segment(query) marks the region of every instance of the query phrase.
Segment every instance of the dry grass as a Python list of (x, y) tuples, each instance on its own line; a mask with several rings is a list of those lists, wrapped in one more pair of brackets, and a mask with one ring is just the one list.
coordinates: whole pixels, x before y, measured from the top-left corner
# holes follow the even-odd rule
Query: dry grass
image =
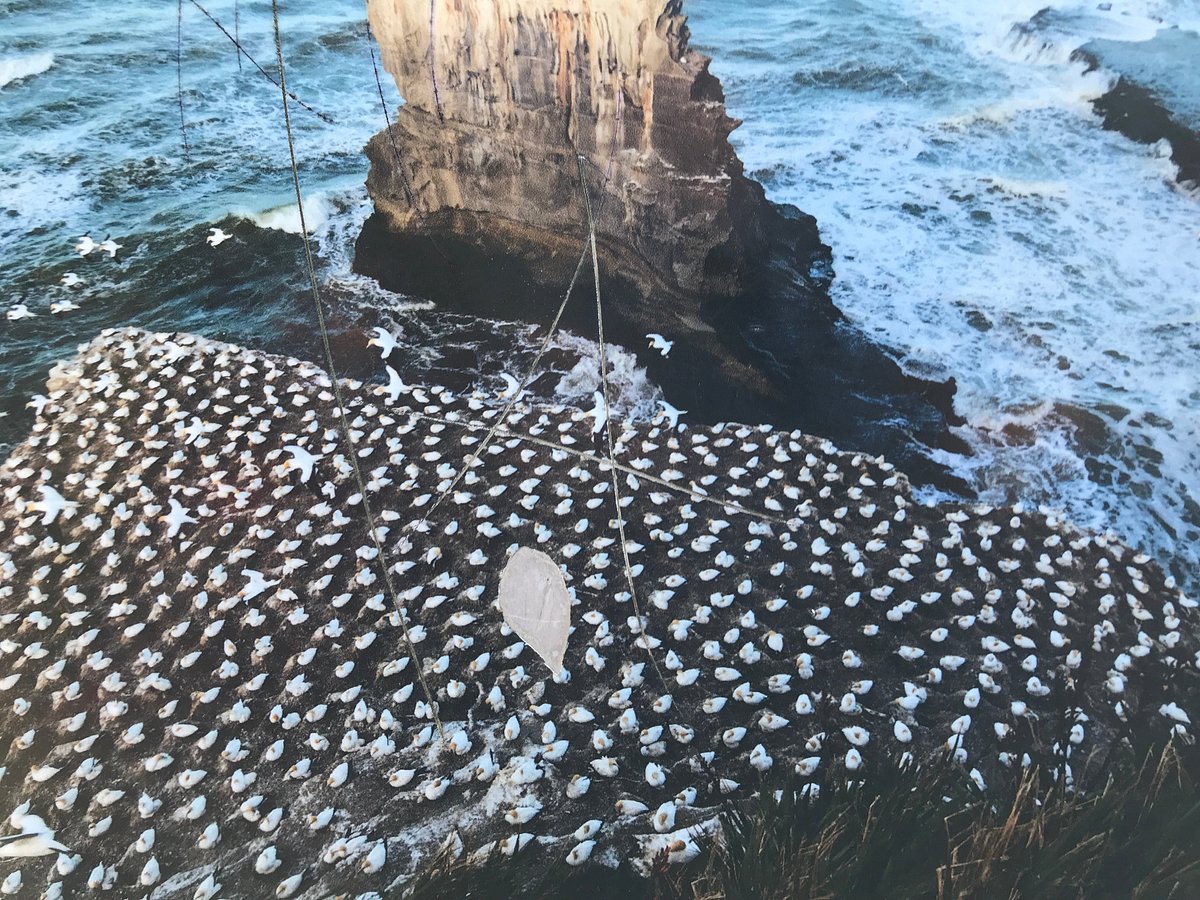
[(704, 857), (684, 867), (656, 866), (650, 878), (596, 867), (580, 872), (558, 863), (559, 855), (528, 851), (478, 868), (444, 858), (411, 885), (405, 896), (473, 898), (548, 897), (680, 900), (823, 900), (827, 898), (1062, 898), (1137, 898), (1141, 900), (1200, 897), (1200, 803), (1194, 778), (1200, 758), (1195, 747), (1173, 743), (1160, 750), (1112, 754), (1089, 775), (1077, 775), (1078, 790), (1068, 790), (1054, 771), (1028, 769), (981, 795), (959, 769), (949, 766), (917, 770), (882, 767), (851, 786), (829, 776), (814, 791), (792, 780), (765, 787), (757, 800), (725, 813), (723, 835)]

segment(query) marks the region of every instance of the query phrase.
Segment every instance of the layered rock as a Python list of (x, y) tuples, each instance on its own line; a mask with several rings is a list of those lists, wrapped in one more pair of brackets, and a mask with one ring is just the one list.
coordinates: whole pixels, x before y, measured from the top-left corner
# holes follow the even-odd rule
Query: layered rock
[(761, 187), (746, 179), (726, 137), (738, 123), (726, 116), (720, 84), (708, 71), (709, 59), (687, 49), (688, 31), (677, 0), (642, 0), (596, 4), (574, 0), (503, 0), (499, 2), (435, 3), (431, 9), (413, 2), (372, 2), (369, 15), (387, 68), (407, 100), (392, 130), (402, 153), (397, 167), (388, 134), (375, 136), (368, 149), (373, 163), (370, 185), (379, 212), (394, 230), (420, 229), (422, 217), (444, 212), (484, 230), (529, 227), (545, 233), (529, 238), (542, 244), (555, 234), (566, 239), (565, 251), (576, 250), (585, 212), (575, 159), (583, 155), (597, 216), (597, 234), (617, 265), (648, 282), (678, 292), (731, 297), (743, 290), (745, 269), (763, 246), (755, 216), (764, 210)]
[[(371, 167), (368, 184), (376, 209), (359, 242), (356, 267), (394, 289), (485, 316), (548, 322), (575, 272), (587, 228), (579, 159), (595, 213), (610, 337), (638, 350), (672, 402), (708, 422), (731, 418), (796, 425), (853, 446), (891, 454), (920, 476), (930, 472), (918, 459), (917, 444), (961, 447), (948, 437), (953, 387), (910, 378), (845, 320), (829, 300), (830, 255), (811, 216), (767, 202), (761, 185), (747, 178), (727, 138), (738, 123), (726, 114), (721, 87), (704, 56), (690, 49), (680, 0), (514, 0), (423, 3), (373, 0), (368, 12), (386, 66), (406, 100), (389, 131), (376, 135), (367, 146)], [(595, 331), (595, 311), (587, 276), (564, 322), (585, 334)], [(661, 332), (678, 343), (670, 361), (644, 352), (646, 331)]]

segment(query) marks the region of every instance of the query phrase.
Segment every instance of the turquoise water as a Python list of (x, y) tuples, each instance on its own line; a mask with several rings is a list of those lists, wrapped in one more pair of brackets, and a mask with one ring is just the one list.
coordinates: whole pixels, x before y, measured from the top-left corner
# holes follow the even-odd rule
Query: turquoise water
[[(688, 4), (694, 44), (712, 55), (732, 113), (746, 122), (733, 136), (741, 155), (772, 196), (814, 213), (835, 253), (835, 302), (916, 374), (956, 378), (974, 457), (944, 460), (992, 500), (1025, 499), (1061, 507), (1086, 525), (1107, 526), (1158, 553), (1181, 578), (1200, 586), (1200, 377), (1200, 206), (1174, 183), (1169, 153), (1102, 130), (1089, 105), (1127, 64), (1186, 112), (1197, 100), (1187, 65), (1200, 17), (1198, 0), (1141, 0), (1100, 9), (1094, 3), (958, 0), (696, 1)], [(153, 1), (0, 2), (0, 294), (5, 309), (23, 301), (38, 318), (0, 322), (0, 442), (14, 440), (28, 427), (25, 399), (42, 389), (49, 364), (114, 323), (189, 330), (268, 349), (313, 355), (313, 311), (303, 275), (278, 92), (189, 1), (183, 7), (182, 83), (189, 156), (184, 153), (176, 88), (176, 6)], [(503, 389), (500, 370), (516, 371), (529, 356), (529, 328), (437, 314), (420, 300), (390, 295), (349, 272), (353, 241), (368, 210), (362, 144), (383, 126), (361, 3), (291, 1), (282, 14), (291, 89), (335, 124), (293, 106), (301, 175), (335, 333), (384, 321), (403, 332), (411, 370)], [(556, 356), (558, 396), (590, 402), (589, 342), (568, 336)], [(269, 3), (240, 3), (239, 30), (247, 49), (268, 70), (275, 68)], [(636, 414), (656, 396), (629, 354), (622, 358), (623, 406)], [(116, 260), (78, 257), (71, 248), (84, 231), (125, 245)], [(1089, 42), (1105, 46), (1108, 69), (1086, 74), (1070, 53)], [(215, 0), (205, 8), (233, 29), (234, 0)], [(217, 251), (203, 241), (214, 225), (235, 236)], [(48, 305), (69, 299), (81, 309), (53, 315)], [(84, 280), (78, 289), (59, 283), (68, 271)], [(401, 102), (385, 75), (386, 102)]]

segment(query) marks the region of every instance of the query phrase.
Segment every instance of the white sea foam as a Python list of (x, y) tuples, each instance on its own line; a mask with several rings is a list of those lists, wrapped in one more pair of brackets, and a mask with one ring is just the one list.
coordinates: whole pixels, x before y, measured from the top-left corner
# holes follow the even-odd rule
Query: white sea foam
[[(644, 368), (639, 365), (635, 354), (618, 346), (607, 344), (606, 355), (610, 366), (609, 377), (612, 407), (618, 417), (634, 420), (648, 420), (657, 412), (656, 402), (662, 398), (661, 390), (651, 382)], [(579, 361), (557, 384), (556, 393), (562, 400), (591, 408), (593, 392), (601, 389), (599, 345), (593, 340), (569, 333), (561, 333), (554, 339), (554, 346), (568, 351), (577, 356)]]
[[(1080, 17), (1089, 28), (1071, 35), (1061, 14), (1049, 49), (1020, 43), (1013, 30), (1047, 5), (1046, 0), (997, 4), (956, 0), (916, 0), (917, 21), (884, 0), (866, 3), (858, 18), (827, 23), (841, 35), (869, 28), (880, 37), (858, 62), (864, 67), (906, 64), (899, 71), (916, 89), (908, 96), (866, 85), (857, 90), (829, 90), (804, 72), (829, 70), (834, 44), (820, 25), (797, 29), (793, 4), (772, 0), (750, 18), (721, 15), (713, 71), (725, 84), (732, 113), (747, 122), (734, 136), (749, 170), (765, 175), (769, 195), (813, 213), (834, 253), (834, 301), (860, 326), (894, 351), (911, 371), (958, 380), (957, 408), (971, 424), (962, 431), (975, 455), (942, 457), (990, 501), (1025, 499), (1062, 506), (1081, 524), (1107, 527), (1148, 548), (1191, 584), (1200, 583), (1200, 517), (1193, 501), (1200, 474), (1200, 395), (1196, 391), (1195, 345), (1200, 341), (1200, 254), (1194, 202), (1176, 190), (1167, 146), (1141, 146), (1102, 128), (1088, 101), (1105, 91), (1112, 74), (1087, 71), (1069, 55), (1102, 29), (1143, 41), (1153, 35), (1145, 2), (1129, 16)], [(705, 37), (707, 17), (693, 10), (693, 33)], [(779, 34), (799, 35), (780, 52)], [(926, 51), (923, 58), (903, 49), (915, 43)]]
[(46, 72), (53, 66), (55, 59), (53, 53), (45, 52), (36, 54), (4, 58), (0, 58), (0, 90), (9, 85)]
[[(298, 235), (301, 231), (301, 220), (300, 211), (295, 203), (291, 202), (259, 212), (248, 214), (247, 217), (261, 227)], [(322, 228), (329, 219), (329, 205), (327, 197), (321, 194), (313, 194), (304, 199), (304, 223), (310, 235)]]

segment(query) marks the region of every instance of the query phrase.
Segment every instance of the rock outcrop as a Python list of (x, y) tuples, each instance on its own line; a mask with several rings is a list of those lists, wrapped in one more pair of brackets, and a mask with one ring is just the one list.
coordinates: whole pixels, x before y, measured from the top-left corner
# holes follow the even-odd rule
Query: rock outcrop
[[(50, 828), (65, 854), (0, 861), (0, 877), (55, 896), (81, 896), (90, 882), (125, 898), (390, 896), (445, 844), (469, 854), (500, 846), (561, 863), (621, 864), (666, 849), (676, 861), (695, 854), (724, 805), (752, 797), (769, 778), (794, 773), (853, 779), (893, 766), (898, 755), (944, 759), (948, 746), (982, 787), (1021, 770), (1022, 759), (1078, 766), (1128, 733), (1163, 736), (1197, 718), (1197, 611), (1145, 556), (1032, 509), (916, 505), (905, 477), (886, 461), (772, 427), (675, 428), (622, 425), (615, 459), (636, 597), (622, 569), (610, 467), (590, 450), (592, 419), (577, 409), (516, 405), (503, 414), (484, 396), (456, 396), (437, 386), (341, 385), (385, 556), (378, 558), (339, 429), (330, 379), (315, 366), (192, 337), (109, 331), (54, 371), (32, 432), (0, 468), (0, 778), (14, 827)], [(563, 676), (555, 677), (504, 623), (496, 604), (501, 570), (518, 546), (539, 548), (560, 567), (574, 603)], [(421, 681), (427, 682), (449, 742), (438, 741)], [(402, 614), (383, 590), (382, 564), (391, 572)], [(498, 439), (484, 449), (484, 430), (500, 420)], [(436, 499), (477, 454), (457, 489)]]
[[(726, 114), (720, 82), (709, 71), (709, 59), (691, 49), (680, 0), (460, 0), (423, 3), (372, 0), (368, 12), (386, 66), (406, 100), (390, 129), (371, 139), (369, 188), (377, 209), (359, 241), (356, 267), (389, 287), (482, 315), (548, 323), (577, 267), (587, 228), (579, 159), (594, 208), (610, 337), (638, 351), (672, 402), (708, 422), (731, 418), (796, 425), (855, 447), (888, 453), (920, 477), (933, 471), (920, 460), (920, 446), (962, 447), (950, 437), (953, 387), (906, 377), (891, 360), (844, 320), (828, 298), (830, 255), (811, 216), (767, 202), (762, 186), (747, 177), (727, 138), (738, 123)], [(586, 334), (596, 330), (589, 265), (564, 323)], [(644, 333), (657, 330), (677, 343), (669, 361), (645, 351)]]

